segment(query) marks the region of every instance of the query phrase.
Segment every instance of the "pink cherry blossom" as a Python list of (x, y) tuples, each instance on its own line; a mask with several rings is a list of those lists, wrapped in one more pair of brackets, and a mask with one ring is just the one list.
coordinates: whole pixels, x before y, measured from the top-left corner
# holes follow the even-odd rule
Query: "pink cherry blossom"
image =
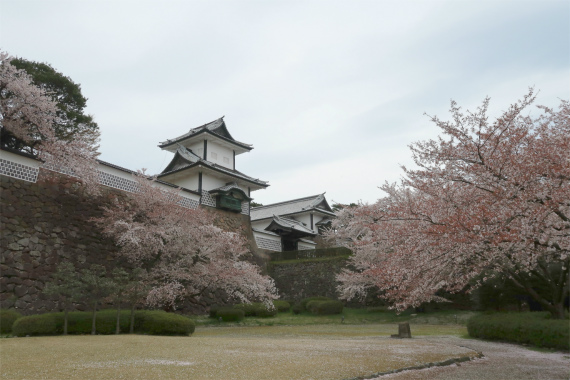
[[(568, 295), (568, 276), (570, 245), (570, 107), (568, 101), (562, 101), (558, 110), (538, 106), (539, 116), (530, 116), (528, 111), (535, 98), (532, 90), (491, 124), (487, 118), (488, 99), (474, 112), (463, 113), (455, 102), (451, 103), (452, 121), (443, 121), (436, 117), (429, 118), (441, 129), (441, 136), (434, 140), (419, 142), (410, 146), (417, 169), (403, 168), (405, 175), (400, 184), (385, 184), (381, 188), (388, 196), (371, 205), (362, 204), (355, 208), (347, 207), (341, 211), (329, 235), (355, 251), (351, 263), (354, 269), (343, 271), (338, 278), (343, 296), (348, 299), (363, 296), (371, 287), (380, 289), (384, 297), (400, 310), (432, 300), (441, 300), (435, 293), (441, 289), (454, 293), (468, 286), (483, 273), (497, 273), (509, 277), (556, 317), (563, 315), (563, 298)], [(529, 273), (546, 280), (551, 286), (549, 300), (536, 292), (528, 281)]]
[(200, 209), (190, 209), (179, 206), (181, 198), (178, 190), (166, 190), (157, 186), (142, 173), (135, 177), (139, 186), (139, 191), (127, 194), (125, 198), (116, 198), (113, 206), (105, 208), (103, 217), (95, 220), (106, 235), (113, 238), (120, 248), (119, 254), (138, 266), (147, 267), (152, 287), (147, 298), (148, 305), (174, 307), (182, 300), (197, 301), (206, 290), (223, 289), (231, 298), (245, 302), (260, 300), (270, 305), (272, 300), (277, 298), (277, 293), (273, 280), (269, 277), (261, 274), (258, 266), (245, 260), (247, 251), (244, 237), (236, 233), (226, 231), (214, 226), (212, 214)]

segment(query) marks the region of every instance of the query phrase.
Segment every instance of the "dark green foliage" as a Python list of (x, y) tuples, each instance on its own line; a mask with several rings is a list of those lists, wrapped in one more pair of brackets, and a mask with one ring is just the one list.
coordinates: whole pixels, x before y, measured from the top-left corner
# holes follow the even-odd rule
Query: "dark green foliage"
[(308, 310), (307, 308), (307, 304), (312, 301), (326, 301), (331, 300), (331, 298), (322, 296), (313, 296), (315, 297), (310, 297), (302, 299), (300, 302), (301, 308), (302, 306), (302, 311), (304, 311)]
[(290, 310), (291, 306), (291, 305), (289, 302), (281, 300), (274, 300), (273, 303), (274, 307), (276, 308), (278, 312), (286, 312)]
[(67, 334), (68, 320), (67, 314), (72, 307), (72, 302), (79, 300), (82, 298), (81, 292), (83, 287), (75, 267), (71, 262), (61, 262), (57, 267), (56, 271), (52, 276), (52, 281), (47, 283), (43, 291), (44, 293), (58, 296), (60, 300), (60, 306), (63, 306), (64, 314), (64, 320), (63, 335)]
[(262, 303), (253, 303), (249, 304), (243, 303), (241, 304), (234, 305), (233, 309), (243, 310), (246, 317), (256, 316), (259, 317), (271, 317), (277, 315), (277, 309), (268, 310), (266, 306)]
[(539, 347), (547, 347), (568, 350), (570, 349), (570, 324), (568, 320), (555, 320), (550, 318), (550, 313), (546, 312), (526, 312), (524, 313), (499, 313), (485, 314), (473, 317), (468, 322), (467, 327), (470, 336), (483, 339), (507, 341), (523, 344), (530, 344)]
[(242, 303), (233, 306), (234, 309), (242, 310), (243, 311), (245, 316), (248, 317), (255, 316), (257, 311), (258, 310), (260, 306), (264, 306), (260, 303), (252, 303), (248, 304), (246, 303)]
[(217, 311), (216, 316), (219, 318), (223, 318), (221, 319), (225, 322), (232, 322), (239, 321), (243, 320), (245, 316), (245, 312), (244, 311), (240, 309), (230, 308), (222, 308)]
[(8, 334), (12, 332), (12, 327), (14, 323), (17, 319), (23, 317), (19, 312), (13, 309), (0, 309), (0, 334)]
[(59, 120), (54, 127), (58, 138), (64, 140), (72, 140), (75, 135), (98, 135), (99, 129), (91, 116), (84, 113), (86, 105), (87, 99), (82, 95), (80, 85), (75, 83), (68, 77), (57, 71), (48, 64), (30, 61), (20, 58), (11, 60), (11, 64), (17, 68), (25, 70), (32, 78), (33, 84), (45, 90), (57, 104), (58, 109), (57, 114)]
[(307, 303), (306, 308), (310, 312), (317, 315), (329, 315), (338, 314), (342, 313), (344, 306), (342, 302), (334, 300), (326, 300), (322, 301), (318, 300), (314, 300)]
[(303, 306), (299, 303), (295, 303), (292, 308), (292, 312), (296, 315), (300, 314), (304, 311)]
[(58, 320), (61, 320), (61, 325), (63, 328), (63, 313), (50, 313), (46, 314), (36, 315), (22, 317), (15, 321), (12, 328), (12, 334), (15, 336), (19, 336), (54, 335), (62, 333), (64, 331), (58, 332), (57, 330)]
[[(162, 311), (147, 311), (143, 310), (135, 312), (135, 332), (156, 335), (187, 335), (192, 333), (195, 327), (193, 321), (183, 316)], [(19, 336), (50, 335), (58, 335), (63, 333), (63, 313), (51, 313), (24, 317), (16, 321), (13, 328), (13, 335)], [(90, 334), (92, 326), (92, 316), (90, 312), (69, 312), (68, 334)], [(96, 329), (99, 334), (115, 334), (117, 310), (104, 310), (97, 312)], [(129, 330), (129, 310), (120, 311), (120, 328), (123, 332)]]
[(191, 335), (195, 329), (195, 323), (190, 319), (181, 315), (159, 311), (153, 311), (143, 310), (135, 313), (135, 332), (143, 332), (152, 335), (180, 335), (184, 336)]
[(217, 315), (218, 310), (225, 308), (227, 308), (226, 306), (214, 305), (213, 304), (210, 308), (209, 313), (209, 317), (212, 318), (216, 318), (216, 313)]
[(255, 316), (258, 317), (263, 318), (274, 317), (278, 312), (277, 308), (268, 309), (265, 305), (262, 304), (256, 308)]

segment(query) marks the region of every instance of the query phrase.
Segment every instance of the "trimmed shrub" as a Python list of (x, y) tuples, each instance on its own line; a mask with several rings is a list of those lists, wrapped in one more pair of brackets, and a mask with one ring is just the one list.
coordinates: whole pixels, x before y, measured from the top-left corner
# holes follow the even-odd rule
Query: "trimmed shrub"
[(300, 303), (302, 308), (302, 311), (308, 310), (307, 308), (307, 304), (312, 301), (326, 301), (331, 300), (331, 298), (322, 296), (313, 296), (315, 297), (310, 297), (302, 299)]
[[(183, 316), (162, 311), (143, 311), (135, 311), (135, 324), (134, 329), (136, 333), (145, 333), (153, 335), (188, 335), (194, 331), (195, 326), (193, 321)], [(63, 333), (64, 313), (60, 312), (23, 317), (17, 320), (12, 329), (13, 334), (17, 336), (58, 335)], [(90, 334), (91, 330), (92, 318), (91, 312), (69, 312), (68, 317), (68, 334)], [(116, 326), (116, 310), (104, 310), (97, 312), (96, 325), (97, 334), (114, 334)], [(120, 330), (125, 333), (129, 331), (130, 311), (122, 310), (120, 316)]]
[(0, 334), (8, 334), (12, 332), (12, 327), (14, 323), (17, 319), (23, 317), (19, 312), (13, 309), (0, 309)]
[(260, 307), (260, 306), (264, 308), (264, 305), (260, 303), (252, 303), (248, 304), (246, 303), (243, 303), (235, 305), (232, 308), (244, 311), (244, 315), (247, 317), (254, 316), (256, 315), (257, 311)]
[(221, 319), (225, 322), (230, 322), (239, 321), (243, 320), (245, 316), (245, 312), (243, 310), (234, 308), (229, 308), (225, 309), (220, 309), (218, 310), (216, 316), (219, 318), (223, 318)]
[(303, 306), (299, 303), (297, 303), (293, 305), (292, 310), (293, 314), (297, 315), (302, 313), (303, 311)]
[(281, 300), (274, 300), (273, 303), (274, 307), (276, 308), (278, 312), (286, 312), (290, 310), (291, 306), (291, 305), (289, 302)]
[(473, 337), (492, 340), (497, 340), (513, 342), (521, 344), (528, 344), (540, 347), (547, 347), (566, 350), (570, 350), (570, 326), (568, 320), (551, 320), (549, 312), (526, 312), (524, 313), (499, 313), (485, 314), (472, 317), (468, 322), (467, 326), (469, 335)]
[(273, 317), (278, 314), (277, 313), (278, 311), (276, 307), (275, 307), (271, 309), (267, 309), (265, 305), (262, 304), (256, 308), (255, 316), (263, 318)]
[[(92, 318), (92, 312), (70, 312), (68, 315), (68, 334), (88, 334), (91, 332)], [(111, 334), (115, 334), (116, 322), (116, 310), (109, 309), (107, 310), (102, 310), (97, 312), (96, 319), (96, 330), (97, 334), (102, 334), (106, 335)], [(129, 332), (130, 316), (130, 310), (122, 310), (120, 314), (120, 330), (123, 332)], [(58, 313), (57, 324), (57, 334), (63, 334), (63, 313)]]
[(342, 302), (334, 300), (326, 300), (324, 301), (314, 300), (307, 303), (307, 310), (314, 314), (319, 315), (329, 315), (338, 314), (342, 313), (344, 306)]
[(223, 306), (217, 305), (212, 305), (210, 308), (209, 313), (209, 317), (212, 318), (216, 318), (217, 311), (223, 308), (228, 308)]
[(51, 335), (57, 335), (57, 320), (60, 316), (63, 321), (63, 313), (47, 313), (49, 314), (34, 315), (22, 317), (15, 321), (12, 327), (12, 334), (20, 337), (24, 336)]
[(170, 313), (163, 311), (154, 311), (143, 310), (135, 312), (135, 332), (143, 332), (152, 335), (181, 335), (185, 336), (190, 335), (195, 331), (195, 323), (190, 319), (184, 316), (178, 314)]

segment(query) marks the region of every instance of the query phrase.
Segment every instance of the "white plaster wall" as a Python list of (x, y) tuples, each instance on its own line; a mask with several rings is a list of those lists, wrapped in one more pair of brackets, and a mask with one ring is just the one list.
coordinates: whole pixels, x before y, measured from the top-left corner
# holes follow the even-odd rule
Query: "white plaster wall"
[(221, 179), (210, 175), (206, 173), (203, 173), (202, 180), (202, 189), (205, 190), (210, 190), (221, 187), (225, 185), (226, 185), (226, 181), (225, 181)]
[(14, 162), (35, 168), (39, 168), (41, 166), (41, 162), (31, 158), (25, 157), (9, 152), (0, 150), (0, 158), (9, 161)]
[[(295, 215), (295, 220), (299, 221), (300, 222), (305, 223), (305, 227), (309, 229), (311, 229), (311, 227), (310, 214), (308, 213), (304, 214), (300, 214)], [(315, 231), (316, 229), (314, 225), (312, 230)]]
[[(222, 146), (213, 141), (208, 141), (208, 155), (207, 160), (230, 169), (233, 169), (233, 150)], [(227, 162), (223, 159), (227, 157)]]
[(267, 220), (256, 221), (252, 222), (252, 228), (260, 229), (261, 230), (265, 230), (266, 227), (271, 223), (272, 219), (265, 219)]
[(191, 175), (187, 175), (183, 173), (176, 173), (172, 175), (168, 176), (167, 182), (180, 186), (193, 191), (198, 191), (199, 183), (199, 178), (197, 173)]

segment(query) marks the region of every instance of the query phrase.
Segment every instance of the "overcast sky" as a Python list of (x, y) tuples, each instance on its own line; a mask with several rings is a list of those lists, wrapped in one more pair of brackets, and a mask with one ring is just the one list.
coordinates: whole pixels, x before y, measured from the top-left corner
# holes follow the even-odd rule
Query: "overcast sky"
[(88, 113), (93, 115), (101, 130), (101, 159), (131, 169), (147, 168), (150, 173), (160, 173), (173, 156), (157, 147), (158, 143), (225, 115), (226, 124), (235, 139), (254, 145), (255, 150), (237, 157), (236, 168), (248, 175), (270, 182), (270, 187), (252, 194), (256, 201), (265, 204), (326, 192), (327, 200), (343, 203), (372, 202), (384, 195), (377, 187), (386, 181), (395, 182), (403, 175), (399, 165), (411, 165), (409, 143), (437, 137), (438, 131), (424, 113), (447, 119), (450, 98), (466, 108), (475, 108), (487, 95), (492, 98), (491, 109), (495, 115), (523, 96), (531, 85), (540, 91), (537, 103), (556, 107), (561, 99), (570, 99), (570, 1), (484, 1), (478, 0), (426, 1), (238, 1), (110, 1), (0, 0), (0, 49), (29, 60), (46, 62), (79, 84), (88, 100)]

